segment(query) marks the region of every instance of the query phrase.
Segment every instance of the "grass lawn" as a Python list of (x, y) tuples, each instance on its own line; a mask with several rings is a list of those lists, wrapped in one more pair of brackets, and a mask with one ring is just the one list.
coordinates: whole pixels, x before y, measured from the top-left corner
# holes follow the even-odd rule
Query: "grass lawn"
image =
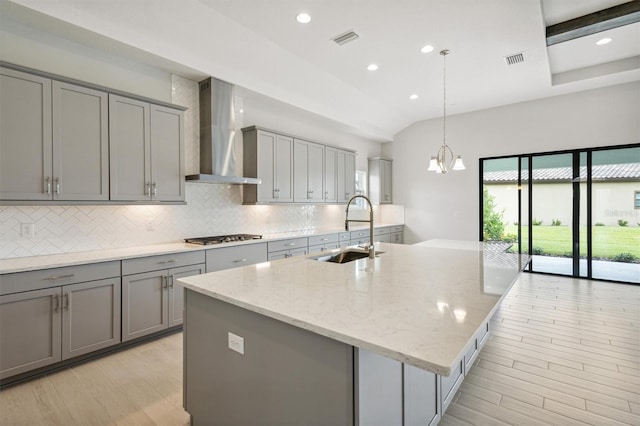
[[(600, 226), (592, 227), (593, 249), (593, 258), (610, 258), (621, 253), (630, 253), (640, 260), (640, 227)], [(541, 248), (545, 254), (560, 255), (570, 255), (572, 251), (571, 242), (572, 238), (570, 226), (548, 226), (542, 225), (533, 227), (533, 246)], [(580, 228), (581, 255), (586, 256), (586, 227)], [(528, 245), (528, 226), (522, 226), (523, 248)], [(517, 227), (513, 225), (505, 225), (505, 234), (517, 234)]]

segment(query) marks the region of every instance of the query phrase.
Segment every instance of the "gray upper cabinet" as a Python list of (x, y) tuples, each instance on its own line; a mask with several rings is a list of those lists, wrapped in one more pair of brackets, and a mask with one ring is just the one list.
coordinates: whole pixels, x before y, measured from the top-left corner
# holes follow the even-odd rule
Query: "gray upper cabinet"
[(182, 111), (151, 104), (151, 152), (152, 198), (163, 201), (185, 201), (184, 157), (183, 124), (184, 120)]
[(110, 94), (109, 98), (110, 166), (110, 199), (116, 201), (184, 201), (184, 161), (183, 116), (182, 111), (151, 104), (137, 100)]
[(324, 173), (323, 177), (324, 181), (324, 201), (328, 203), (337, 202), (337, 149), (332, 147), (324, 147)]
[(54, 200), (109, 200), (108, 104), (108, 97), (107, 93), (70, 84), (53, 81), (53, 174), (52, 191)]
[(355, 153), (348, 151), (338, 150), (337, 155), (337, 194), (338, 202), (348, 202), (351, 197), (355, 195)]
[(52, 200), (53, 171), (52, 154), (52, 123), (51, 80), (18, 71), (0, 67), (0, 200)]
[(252, 127), (243, 130), (243, 164), (244, 174), (249, 177), (262, 179), (262, 185), (245, 185), (244, 192), (244, 204), (289, 202), (293, 202), (293, 137), (281, 135)]
[(368, 163), (369, 195), (373, 204), (392, 204), (392, 161), (390, 160), (379, 158), (369, 158)]
[(322, 145), (297, 139), (294, 140), (294, 202), (310, 202), (315, 203), (324, 201), (323, 181), (324, 165), (324, 146)]
[(115, 95), (109, 95), (109, 113), (110, 151), (111, 199), (123, 201), (144, 201), (151, 199), (151, 164), (150, 107), (148, 103)]
[(108, 140), (108, 106), (106, 93), (67, 83), (55, 81), (14, 70), (2, 69), (0, 84), (0, 133), (0, 200), (39, 200), (92, 201), (109, 199)]

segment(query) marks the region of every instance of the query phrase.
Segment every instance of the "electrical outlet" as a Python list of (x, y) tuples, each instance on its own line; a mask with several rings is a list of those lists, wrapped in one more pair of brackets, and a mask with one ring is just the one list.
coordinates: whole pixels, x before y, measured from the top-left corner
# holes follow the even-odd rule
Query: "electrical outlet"
[(241, 337), (229, 332), (228, 335), (228, 347), (232, 350), (244, 355), (244, 339)]
[(147, 218), (146, 226), (146, 230), (149, 231), (154, 231), (155, 227), (154, 226), (155, 223), (154, 218), (150, 217), (151, 218)]
[(22, 238), (31, 239), (36, 236), (35, 235), (35, 224), (31, 223), (22, 223), (21, 226), (21, 236)]

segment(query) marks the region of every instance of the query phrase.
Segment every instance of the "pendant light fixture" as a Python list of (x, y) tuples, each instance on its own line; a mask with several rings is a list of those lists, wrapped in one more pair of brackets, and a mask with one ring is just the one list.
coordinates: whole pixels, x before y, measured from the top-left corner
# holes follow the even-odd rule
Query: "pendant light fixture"
[(432, 156), (427, 170), (445, 174), (450, 170), (465, 170), (466, 168), (463, 163), (462, 159), (460, 155), (455, 155), (446, 142), (446, 56), (451, 52), (446, 49), (439, 52), (443, 57), (443, 144), (439, 149), (436, 156)]

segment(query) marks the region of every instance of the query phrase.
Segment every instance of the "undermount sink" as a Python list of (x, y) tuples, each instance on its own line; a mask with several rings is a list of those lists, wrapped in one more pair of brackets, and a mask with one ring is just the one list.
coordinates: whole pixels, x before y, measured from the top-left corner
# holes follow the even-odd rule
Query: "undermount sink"
[[(368, 257), (369, 256), (368, 252), (361, 250), (352, 250), (346, 250), (332, 255), (328, 255), (312, 258), (315, 260), (326, 262), (337, 263), (347, 263), (356, 260)], [(376, 255), (383, 253), (384, 252), (376, 251)]]

